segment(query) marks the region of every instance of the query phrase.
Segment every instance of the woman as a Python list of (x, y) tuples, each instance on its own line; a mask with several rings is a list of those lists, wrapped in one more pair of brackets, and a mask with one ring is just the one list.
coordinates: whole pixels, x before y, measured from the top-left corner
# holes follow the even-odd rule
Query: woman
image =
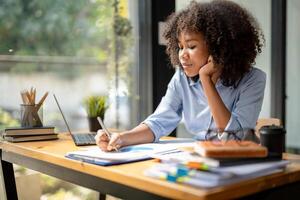
[(95, 138), (98, 146), (106, 152), (124, 146), (142, 143), (155, 142), (175, 129), (179, 122), (183, 120), (188, 131), (195, 135), (199, 139), (205, 139), (205, 131), (214, 129), (219, 132), (228, 131), (235, 131), (243, 129), (254, 128), (262, 105), (266, 80), (266, 74), (253, 66), (257, 54), (261, 52), (263, 35), (252, 15), (235, 3), (228, 1), (214, 1), (207, 3), (199, 3), (193, 2), (185, 9), (169, 16), (164, 36), (167, 42), (167, 52), (172, 63), (177, 69), (168, 86), (167, 91), (154, 113), (139, 125), (131, 130), (120, 133), (114, 133), (110, 141), (101, 129)]

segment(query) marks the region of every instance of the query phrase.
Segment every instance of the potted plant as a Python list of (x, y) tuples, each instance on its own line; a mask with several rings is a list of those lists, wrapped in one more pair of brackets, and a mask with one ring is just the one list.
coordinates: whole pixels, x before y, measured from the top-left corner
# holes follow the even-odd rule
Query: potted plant
[(84, 106), (86, 110), (88, 116), (89, 128), (91, 132), (95, 132), (100, 129), (102, 128), (97, 119), (98, 115), (103, 121), (104, 119), (104, 114), (108, 107), (107, 104), (107, 97), (105, 96), (93, 95), (85, 98), (83, 102), (84, 102)]

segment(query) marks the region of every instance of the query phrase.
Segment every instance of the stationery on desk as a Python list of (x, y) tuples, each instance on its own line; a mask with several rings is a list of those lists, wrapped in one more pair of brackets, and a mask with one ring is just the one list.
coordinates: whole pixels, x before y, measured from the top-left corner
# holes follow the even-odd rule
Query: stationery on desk
[(193, 147), (197, 145), (195, 140), (177, 138), (173, 140), (162, 140), (157, 143), (152, 143), (136, 145), (121, 148), (116, 152), (103, 152), (97, 147), (86, 148), (78, 151), (68, 152), (65, 156), (69, 158), (102, 166), (107, 166), (145, 160), (155, 158), (158, 163), (149, 168), (144, 171), (144, 175), (154, 178), (176, 183), (185, 184), (197, 187), (204, 187), (209, 188), (238, 182), (261, 176), (265, 176), (275, 173), (282, 172), (289, 162), (284, 160), (274, 160), (266, 158), (257, 157), (247, 158), (209, 158), (201, 156), (195, 152), (185, 151), (181, 149), (184, 147)]
[(105, 166), (113, 165), (132, 162), (150, 159), (158, 155), (164, 155), (178, 152), (182, 151), (177, 147), (184, 147), (188, 146), (190, 147), (194, 144), (194, 140), (178, 139), (173, 140), (163, 140), (157, 143), (151, 143), (135, 145), (120, 148), (118, 151), (108, 152), (101, 151), (99, 147), (95, 147), (83, 148), (81, 150), (77, 151), (68, 152), (65, 156), (69, 158), (90, 163), (93, 164)]
[(235, 157), (211, 158), (202, 156), (194, 152), (189, 151), (185, 151), (185, 149), (192, 149), (199, 145), (197, 143), (194, 139), (180, 138), (176, 138), (174, 139), (161, 140), (157, 143), (154, 143), (135, 145), (124, 147), (117, 151), (111, 152), (107, 152), (101, 151), (99, 147), (84, 148), (78, 151), (68, 152), (66, 155), (66, 157), (100, 165), (109, 165), (118, 164), (136, 161), (146, 159), (154, 158), (158, 160), (162, 160), (167, 162), (171, 162), (184, 163), (192, 161), (200, 163), (203, 163), (208, 166), (214, 167), (229, 166), (245, 164), (263, 162), (270, 161), (274, 161), (274, 158), (258, 157), (243, 157), (233, 158)]

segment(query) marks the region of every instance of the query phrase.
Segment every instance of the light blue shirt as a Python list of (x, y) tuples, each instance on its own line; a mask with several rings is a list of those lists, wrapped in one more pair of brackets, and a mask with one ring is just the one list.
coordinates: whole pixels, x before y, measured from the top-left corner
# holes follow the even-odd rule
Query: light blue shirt
[[(205, 139), (205, 134), (203, 131), (216, 129), (216, 125), (212, 117), (209, 106), (200, 81), (195, 82), (191, 79), (187, 77), (181, 69), (177, 69), (170, 82), (169, 82), (167, 91), (154, 113), (149, 116), (146, 120), (142, 122), (150, 128), (154, 134), (156, 143), (160, 137), (167, 135), (173, 131), (181, 120), (183, 120), (187, 130), (191, 133), (195, 135), (197, 139)], [(226, 107), (231, 113), (231, 117), (225, 129), (231, 131), (251, 128), (255, 128), (258, 117), (261, 110), (263, 100), (266, 81), (266, 74), (258, 68), (252, 67), (249, 72), (245, 74), (238, 84), (237, 88), (231, 87), (227, 87), (222, 84), (220, 80), (216, 82), (216, 88)]]

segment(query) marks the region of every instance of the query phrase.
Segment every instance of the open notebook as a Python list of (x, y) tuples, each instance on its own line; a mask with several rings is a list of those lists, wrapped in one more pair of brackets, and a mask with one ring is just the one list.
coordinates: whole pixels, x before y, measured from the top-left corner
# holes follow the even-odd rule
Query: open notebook
[(184, 147), (192, 147), (194, 144), (194, 140), (178, 138), (174, 140), (164, 140), (157, 143), (149, 143), (129, 146), (120, 148), (118, 152), (112, 151), (114, 152), (107, 152), (101, 151), (99, 147), (94, 147), (82, 148), (81, 150), (77, 151), (68, 152), (65, 157), (98, 165), (106, 166), (132, 162), (150, 159), (159, 155), (163, 155), (181, 152), (179, 148)]

